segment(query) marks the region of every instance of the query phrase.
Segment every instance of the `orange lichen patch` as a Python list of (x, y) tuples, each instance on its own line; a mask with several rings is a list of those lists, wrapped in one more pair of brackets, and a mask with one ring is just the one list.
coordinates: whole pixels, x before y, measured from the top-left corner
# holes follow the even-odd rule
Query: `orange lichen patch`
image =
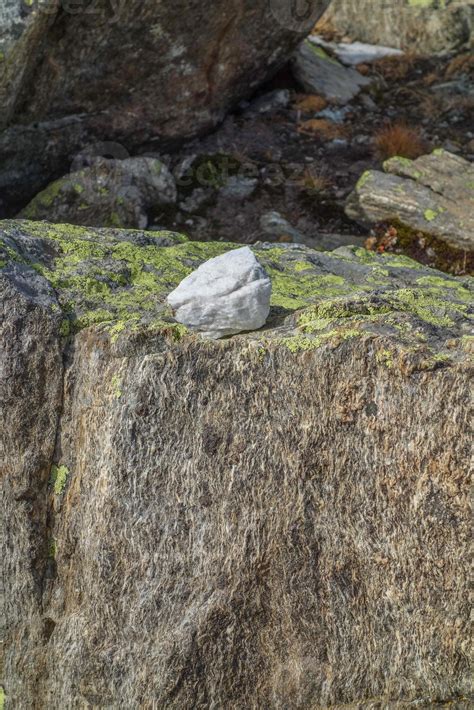
[(384, 160), (396, 156), (414, 159), (426, 153), (427, 149), (427, 145), (419, 129), (402, 123), (396, 123), (385, 127), (375, 134), (374, 141), (378, 157)]
[(298, 132), (306, 134), (318, 134), (327, 139), (332, 139), (343, 136), (346, 132), (344, 128), (325, 119), (312, 119), (303, 122), (298, 125)]
[(328, 103), (326, 99), (318, 95), (312, 94), (300, 94), (296, 96), (293, 108), (304, 113), (316, 113), (322, 110), (327, 107)]

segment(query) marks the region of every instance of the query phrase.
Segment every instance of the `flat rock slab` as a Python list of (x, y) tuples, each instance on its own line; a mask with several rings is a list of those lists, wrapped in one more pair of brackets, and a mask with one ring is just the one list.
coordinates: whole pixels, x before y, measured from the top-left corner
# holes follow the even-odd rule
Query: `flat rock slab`
[(305, 40), (299, 47), (292, 60), (293, 74), (306, 92), (319, 95), (339, 104), (349, 103), (360, 91), (362, 87), (370, 85), (371, 80), (361, 75), (357, 70), (343, 66), (336, 60), (331, 57), (320, 47), (313, 44), (309, 40)]
[(414, 232), (422, 232), (446, 243), (454, 249), (470, 252), (474, 251), (474, 165), (460, 157), (439, 149), (429, 155), (423, 156), (413, 161), (403, 158), (395, 157), (385, 162), (383, 171), (366, 171), (346, 202), (346, 215), (365, 226), (381, 222), (396, 222)]
[(169, 293), (201, 264), (240, 245), (190, 242), (179, 234), (88, 228), (18, 221), (0, 223), (0, 401), (3, 405), (0, 564), (1, 589), (2, 677), (6, 708), (140, 708), (294, 708), (432, 705), (432, 699), (462, 708), (472, 683), (468, 659), (471, 520), (469, 475), (472, 279), (449, 277), (404, 257), (345, 246), (328, 254), (300, 245), (255, 245), (252, 250), (273, 281), (270, 318), (263, 329), (217, 341), (203, 340), (175, 322), (165, 302)]

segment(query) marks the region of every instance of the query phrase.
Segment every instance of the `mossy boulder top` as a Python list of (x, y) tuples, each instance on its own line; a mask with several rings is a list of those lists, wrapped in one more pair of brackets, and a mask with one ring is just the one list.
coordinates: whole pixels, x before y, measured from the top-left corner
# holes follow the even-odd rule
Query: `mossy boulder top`
[[(260, 243), (251, 248), (271, 277), (273, 289), (270, 317), (263, 329), (238, 336), (240, 341), (284, 346), (294, 353), (339, 344), (348, 339), (372, 335), (391, 341), (395, 350), (420, 357), (426, 367), (447, 363), (463, 356), (470, 342), (472, 283), (471, 277), (455, 278), (425, 267), (401, 255), (377, 254), (355, 247), (342, 247), (333, 252), (319, 252), (304, 246), (291, 244), (279, 245)], [(0, 227), (0, 262), (5, 278), (15, 281), (18, 288), (48, 292), (47, 302), (61, 314), (61, 332), (66, 337), (94, 325), (117, 345), (150, 334), (174, 339), (195, 338), (174, 320), (165, 299), (183, 278), (208, 259), (240, 246), (233, 243), (216, 242), (198, 243), (176, 233), (91, 228), (26, 221), (4, 221)], [(393, 360), (393, 354), (386, 354), (387, 361)]]

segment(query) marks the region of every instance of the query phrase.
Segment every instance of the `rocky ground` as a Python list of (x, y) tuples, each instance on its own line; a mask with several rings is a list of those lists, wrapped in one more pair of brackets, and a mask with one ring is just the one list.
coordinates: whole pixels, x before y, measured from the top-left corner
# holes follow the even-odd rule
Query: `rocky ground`
[(389, 124), (404, 124), (415, 129), (413, 150), (421, 155), (438, 146), (474, 160), (474, 127), (472, 122), (474, 95), (471, 81), (474, 62), (467, 55), (452, 57), (420, 59), (408, 56), (384, 59), (360, 69), (373, 80), (372, 84), (348, 104), (341, 106), (332, 105), (320, 97), (302, 93), (289, 70), (282, 71), (253, 101), (245, 102), (209, 137), (188, 143), (178, 154), (164, 157), (178, 178), (179, 199), (177, 212), (164, 210), (154, 216), (155, 225), (183, 231), (195, 240), (219, 239), (248, 243), (261, 239), (280, 241), (297, 240), (312, 246), (333, 248), (345, 243), (364, 243), (370, 233), (347, 217), (344, 210), (345, 201), (364, 172), (369, 169), (381, 169), (384, 159), (390, 156), (377, 148), (377, 135)]
[[(460, 196), (450, 188), (453, 178), (439, 150), (473, 161), (474, 157), (474, 58), (467, 52), (441, 57), (418, 57), (405, 52), (360, 64), (343, 57), (344, 65), (334, 60), (357, 48), (355, 44), (319, 45), (315, 36), (302, 44), (289, 63), (250, 100), (242, 101), (214, 132), (188, 142), (172, 152), (158, 152), (153, 142), (141, 144), (141, 161), (132, 160), (126, 147), (115, 140), (86, 145), (71, 161), (68, 172), (29, 202), (0, 202), (0, 216), (104, 227), (166, 229), (182, 232), (192, 240), (249, 243), (260, 241), (302, 243), (317, 249), (330, 249), (352, 244), (375, 250), (405, 253), (427, 265), (462, 275), (474, 269), (471, 229), (461, 216), (472, 211), (472, 178), (467, 179)], [(458, 226), (462, 248), (445, 250), (447, 224), (440, 232), (434, 219), (423, 220), (423, 214), (438, 215), (446, 209), (446, 203), (437, 204), (438, 187), (433, 185), (428, 206), (417, 205), (422, 217), (414, 226), (395, 206), (397, 195), (388, 196), (392, 208), (378, 210), (374, 219), (356, 219), (364, 210), (352, 209), (352, 193), (363, 175), (371, 169), (379, 177), (385, 161), (394, 156), (411, 159), (434, 152), (438, 155), (436, 169), (444, 178), (454, 212), (460, 199), (464, 201)], [(470, 164), (458, 163), (456, 181), (460, 185)], [(433, 246), (431, 236), (442, 241)]]

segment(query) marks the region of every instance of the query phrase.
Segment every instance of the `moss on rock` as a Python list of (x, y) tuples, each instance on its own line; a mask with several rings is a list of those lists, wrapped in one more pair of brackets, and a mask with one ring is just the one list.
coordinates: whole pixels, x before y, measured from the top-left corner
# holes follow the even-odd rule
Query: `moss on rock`
[[(299, 352), (365, 334), (391, 334), (407, 346), (430, 342), (435, 330), (461, 330), (463, 335), (468, 322), (469, 301), (472, 297), (471, 279), (457, 279), (426, 268), (403, 255), (377, 254), (358, 248), (345, 247), (330, 253), (323, 253), (298, 245), (277, 246), (258, 243), (253, 250), (270, 275), (273, 286), (270, 326), (265, 329), (263, 338), (283, 344), (292, 352)], [(162, 333), (176, 342), (187, 335), (186, 329), (174, 321), (166, 303), (166, 296), (186, 276), (206, 260), (241, 246), (235, 243), (213, 242), (201, 243), (188, 241), (184, 236), (166, 232), (153, 233), (134, 230), (95, 229), (63, 225), (12, 221), (2, 223), (0, 257), (6, 269), (9, 263), (23, 263), (42, 275), (54, 289), (64, 314), (60, 330), (64, 338), (87, 327), (100, 326), (114, 344), (126, 333)]]

